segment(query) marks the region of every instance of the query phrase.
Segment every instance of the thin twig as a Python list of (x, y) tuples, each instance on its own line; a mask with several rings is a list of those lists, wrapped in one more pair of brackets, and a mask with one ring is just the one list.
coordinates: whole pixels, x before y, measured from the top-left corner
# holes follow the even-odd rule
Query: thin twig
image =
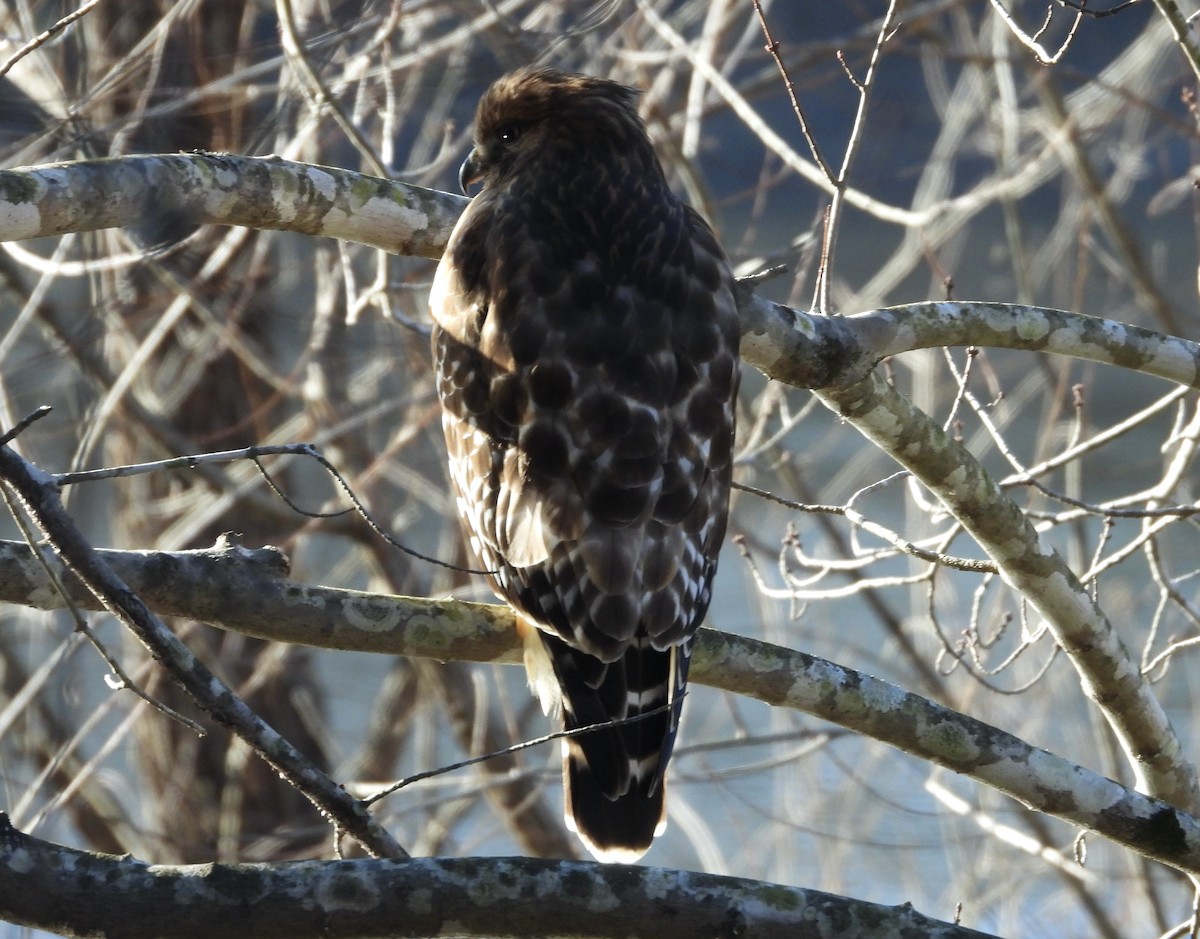
[(232, 730), (318, 808), (374, 854), (383, 857), (407, 857), (407, 851), (368, 813), (367, 808), (338, 785), (265, 722), (182, 643), (120, 578), (87, 541), (64, 508), (54, 478), (21, 458), (10, 446), (0, 447), (0, 475), (18, 494), (22, 502), (73, 573), (89, 588), (106, 608), (123, 621), (196, 703), (217, 721)]
[(319, 114), (322, 107), (327, 108), (348, 139), (361, 154), (372, 173), (385, 178), (389, 172), (372, 145), (348, 116), (311, 64), (300, 40), (291, 0), (276, 0), (276, 10), (280, 26), (282, 45), (289, 61), (297, 71), (301, 87), (315, 113)]
[(47, 29), (23, 45), (0, 66), (0, 78), (6, 75), (16, 63), (33, 51), (45, 44), (57, 34), (61, 32), (88, 13), (99, 4), (102, 0), (87, 0), (73, 12), (62, 17)]
[[(676, 704), (672, 702), (630, 717), (596, 723), (572, 729), (559, 731), (525, 741), (488, 753), (466, 759), (408, 776), (369, 796), (363, 797), (364, 805), (370, 805), (393, 793), (414, 783), (439, 776), (500, 757), (509, 755), (559, 739), (571, 738), (601, 730), (639, 722), (674, 708)], [(681, 695), (687, 695), (686, 689)], [(676, 701), (682, 700), (678, 695)]]
[[(996, 567), (991, 561), (953, 556), (927, 550), (902, 538), (895, 532), (866, 518), (863, 514), (846, 505), (812, 504), (802, 503), (750, 485), (734, 482), (733, 488), (797, 511), (809, 514), (826, 514), (843, 516), (855, 526), (883, 540), (898, 552), (910, 555), (920, 560), (959, 570), (975, 573), (996, 573)], [(825, 570), (836, 566), (835, 562), (819, 564)]]
[(810, 514), (817, 513), (840, 515), (846, 515), (845, 506), (828, 504), (811, 504), (789, 499), (766, 490), (744, 483), (734, 482), (731, 487), (733, 488), (797, 511)]
[(106, 684), (114, 691), (127, 690), (160, 713), (200, 736), (206, 736), (205, 728), (196, 721), (187, 717), (146, 693), (131, 679), (117, 660), (100, 641), (89, 626), (85, 617), (47, 559), (24, 514), (20, 510), (7, 486), (0, 486), (0, 494), (36, 561), (73, 621), (76, 632), (85, 637), (94, 648), (111, 671), (111, 676), (105, 676)]
[(765, 49), (772, 57), (781, 73), (788, 96), (799, 123), (802, 133), (814, 160), (831, 184), (836, 184), (836, 177), (831, 166), (826, 160), (813, 134), (797, 95), (794, 84), (780, 54), (780, 44), (773, 36), (759, 0), (751, 0), (766, 39)]
[(1086, 7), (1088, 0), (1055, 0), (1061, 5), (1067, 8), (1076, 10), (1094, 19), (1098, 19), (1120, 13), (1142, 1), (1140, 0), (1125, 0), (1110, 8), (1098, 10)]
[(1040, 64), (1047, 65), (1057, 64), (1068, 49), (1075, 36), (1083, 17), (1082, 3), (1076, 9), (1075, 19), (1067, 35), (1056, 52), (1050, 53), (1040, 44), (1039, 39), (1049, 26), (1053, 10), (1048, 7), (1042, 24), (1036, 33), (1030, 35), (1022, 29), (1000, 0), (991, 0), (992, 6), (1015, 38), (1024, 46), (1033, 52)]
[(43, 405), (32, 412), (20, 421), (12, 428), (0, 436), (0, 446), (6, 446), (32, 424), (48, 415), (52, 409), (49, 405)]
[[(182, 456), (160, 460), (84, 471), (54, 474), (53, 479), (56, 485), (61, 486), (154, 473), (177, 469), (193, 469), (201, 465), (239, 461), (269, 455), (309, 455), (314, 448), (310, 443), (257, 446)], [(347, 510), (340, 510), (337, 514), (344, 514)]]
[[(462, 573), (486, 576), (490, 571), (460, 566), (420, 552), (405, 545), (387, 531), (371, 514), (340, 471), (313, 444), (282, 444), (250, 447), (170, 458), (162, 460), (84, 471), (56, 474), (50, 478), (59, 486), (139, 475), (175, 469), (193, 469), (202, 465), (248, 460), (252, 461), (272, 491), (295, 512), (310, 518), (334, 518), (354, 512), (359, 515), (376, 534), (395, 548), (416, 559)], [(275, 481), (261, 461), (261, 457), (271, 455), (306, 456), (318, 462), (331, 476), (352, 503), (352, 508), (323, 512), (306, 509), (295, 503)], [(39, 411), (8, 433), (14, 434), (43, 414)]]
[[(454, 564), (420, 552), (406, 546), (387, 531), (374, 518), (338, 469), (312, 445), (302, 445), (305, 454), (320, 464), (333, 478), (353, 505), (355, 511), (377, 535), (389, 544), (411, 557), (451, 570), (468, 574), (486, 576), (496, 572), (466, 567)], [(316, 517), (321, 516), (305, 511), (294, 503), (275, 482), (256, 456), (250, 456), (272, 490), (292, 508), (299, 513)]]
[(891, 38), (898, 0), (891, 0), (878, 30), (866, 71), (862, 79), (857, 79), (849, 69), (841, 52), (836, 57), (859, 94), (859, 102), (840, 168), (836, 173), (825, 159), (810, 129), (789, 74), (779, 51), (780, 45), (773, 35), (759, 0), (752, 1), (767, 43), (765, 49), (773, 58), (783, 78), (788, 95), (814, 159), (832, 189), (832, 200), (826, 214), (821, 262), (818, 268), (813, 306), (815, 311), (826, 314), (831, 312), (829, 291), (842, 206), (845, 200), (849, 173), (862, 142), (866, 110), (871, 94), (883, 45)]

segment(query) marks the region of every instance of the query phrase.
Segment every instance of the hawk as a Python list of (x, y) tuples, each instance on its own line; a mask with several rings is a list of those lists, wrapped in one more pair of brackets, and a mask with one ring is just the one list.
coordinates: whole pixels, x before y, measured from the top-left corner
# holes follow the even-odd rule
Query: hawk
[(636, 107), (637, 91), (612, 81), (546, 69), (524, 69), (501, 77), (485, 92), (475, 116), (474, 148), (460, 170), (461, 187), (483, 184), (452, 232), (432, 287), (433, 353), (453, 490), (469, 546), (497, 594), (516, 610), (531, 684), (547, 712), (561, 710), (565, 730), (607, 725), (563, 739), (566, 822), (600, 860), (631, 861), (641, 856), (665, 825), (664, 776), (678, 726), (694, 636), (708, 608), (727, 519), (738, 381), (738, 321), (729, 266), (709, 226), (672, 194)]

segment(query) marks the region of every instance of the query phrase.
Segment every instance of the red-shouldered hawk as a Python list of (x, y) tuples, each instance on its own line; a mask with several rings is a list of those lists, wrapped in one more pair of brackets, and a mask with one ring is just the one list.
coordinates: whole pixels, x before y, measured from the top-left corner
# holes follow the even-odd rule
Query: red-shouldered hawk
[(636, 109), (636, 91), (608, 80), (530, 68), (501, 77), (483, 96), (475, 118), (474, 148), (460, 171), (461, 184), (484, 183), (451, 235), (432, 289), (433, 349), (453, 486), (470, 549), (522, 623), (530, 680), (547, 710), (560, 703), (567, 730), (660, 711), (641, 720), (567, 737), (564, 746), (565, 819), (601, 860), (636, 860), (665, 826), (664, 779), (678, 724), (694, 636), (708, 608), (728, 511), (737, 388), (739, 330), (730, 269), (707, 223), (672, 194)]

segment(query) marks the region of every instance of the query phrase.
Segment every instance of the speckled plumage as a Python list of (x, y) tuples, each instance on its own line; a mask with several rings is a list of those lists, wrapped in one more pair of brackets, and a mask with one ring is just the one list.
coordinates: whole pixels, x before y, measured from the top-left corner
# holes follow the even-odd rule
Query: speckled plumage
[(573, 737), (563, 747), (567, 819), (591, 851), (605, 860), (640, 857), (665, 823), (664, 778), (678, 723), (694, 633), (706, 613), (727, 516), (738, 370), (738, 328), (730, 270), (707, 224), (672, 194), (635, 108), (636, 92), (613, 82), (548, 70), (521, 70), (499, 80), (484, 94), (475, 119), (475, 148), (463, 168), (463, 180), (485, 184), (457, 224), (438, 269), (431, 298), (434, 357), (453, 487), (470, 548), (497, 591), (530, 627), (526, 660), (543, 703), (560, 695), (565, 727), (571, 729), (671, 707), (646, 719)]

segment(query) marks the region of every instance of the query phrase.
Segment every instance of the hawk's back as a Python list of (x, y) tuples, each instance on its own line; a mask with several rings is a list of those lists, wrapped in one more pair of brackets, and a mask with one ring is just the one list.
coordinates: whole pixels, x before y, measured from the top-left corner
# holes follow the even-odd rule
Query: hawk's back
[(729, 268), (707, 225), (672, 195), (633, 105), (633, 92), (614, 83), (548, 71), (525, 71), (501, 79), (482, 100), (476, 122), (476, 148), (463, 170), (486, 183), (457, 226), (438, 271), (433, 293), (434, 349), (452, 479), (470, 546), (500, 594), (538, 630), (534, 646), (547, 652), (552, 671), (541, 679), (560, 690), (567, 730), (653, 712), (650, 718), (573, 737), (565, 748), (568, 820), (598, 856), (627, 859), (643, 854), (664, 820), (663, 777), (677, 725), (693, 635), (706, 611), (726, 522), (737, 381), (737, 320)]

